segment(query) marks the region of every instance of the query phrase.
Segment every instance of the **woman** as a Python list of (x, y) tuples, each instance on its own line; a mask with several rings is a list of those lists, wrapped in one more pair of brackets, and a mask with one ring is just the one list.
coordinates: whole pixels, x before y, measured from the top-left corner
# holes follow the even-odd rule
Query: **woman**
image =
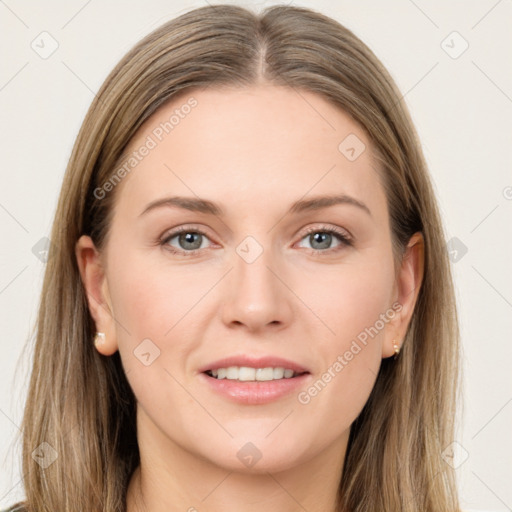
[(163, 25), (136, 45), (114, 69), (99, 91), (80, 130), (65, 176), (55, 218), (38, 319), (34, 364), (23, 422), (23, 467), (27, 510), (135, 511), (186, 510), (260, 510), (264, 505), (275, 511), (459, 511), (453, 472), (443, 453), (453, 441), (453, 421), (458, 380), (458, 328), (452, 281), (439, 212), (415, 129), (395, 83), (372, 52), (351, 32), (332, 19), (308, 9), (276, 5), (257, 15), (241, 7), (218, 5), (195, 9)]

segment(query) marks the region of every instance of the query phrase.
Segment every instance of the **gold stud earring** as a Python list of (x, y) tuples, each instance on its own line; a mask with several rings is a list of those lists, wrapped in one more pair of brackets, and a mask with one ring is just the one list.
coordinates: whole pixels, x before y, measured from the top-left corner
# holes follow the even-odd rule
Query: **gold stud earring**
[(94, 341), (95, 346), (100, 346), (104, 344), (105, 342), (105, 333), (101, 332), (97, 332), (95, 336)]
[(397, 359), (398, 355), (400, 351), (400, 348), (396, 342), (396, 339), (393, 340), (394, 355), (394, 359)]

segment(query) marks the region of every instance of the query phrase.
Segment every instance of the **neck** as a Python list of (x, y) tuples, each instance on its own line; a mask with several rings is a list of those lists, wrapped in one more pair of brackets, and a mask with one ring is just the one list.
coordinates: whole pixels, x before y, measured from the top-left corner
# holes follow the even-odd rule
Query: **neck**
[(308, 460), (282, 471), (250, 470), (240, 471), (222, 467), (187, 450), (165, 437), (165, 450), (162, 450), (162, 432), (153, 425), (154, 432), (146, 431), (143, 440), (139, 431), (140, 464), (131, 477), (127, 493), (126, 512), (166, 512), (173, 510), (192, 512), (218, 512), (228, 510), (236, 510), (240, 512), (259, 512), (266, 509), (278, 512), (336, 512), (336, 500), (343, 467), (343, 461), (349, 433)]

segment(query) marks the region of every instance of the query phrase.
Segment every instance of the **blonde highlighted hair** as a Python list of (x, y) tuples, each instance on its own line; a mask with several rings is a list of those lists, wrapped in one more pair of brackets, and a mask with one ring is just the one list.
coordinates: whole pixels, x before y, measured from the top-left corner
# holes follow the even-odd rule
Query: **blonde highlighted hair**
[[(459, 384), (459, 332), (454, 291), (441, 219), (426, 165), (409, 113), (392, 78), (371, 50), (349, 30), (329, 17), (310, 9), (283, 5), (270, 7), (259, 14), (238, 6), (215, 5), (192, 10), (162, 25), (134, 46), (108, 76), (91, 105), (80, 130), (67, 167), (55, 215), (36, 328), (33, 366), (22, 425), (23, 469), (26, 501), (22, 503), (28, 511), (114, 512), (126, 510), (126, 486), (139, 461), (135, 422), (135, 399), (123, 371), (118, 352), (107, 358), (95, 351), (92, 341), (95, 332), (75, 256), (75, 245), (80, 235), (89, 234), (100, 250), (106, 243), (117, 190), (100, 199), (93, 192), (112, 177), (127, 145), (140, 126), (167, 101), (196, 88), (230, 86), (243, 87), (263, 82), (317, 93), (348, 113), (367, 133), (378, 162), (388, 202), (394, 254), (398, 262), (411, 235), (421, 230), (425, 244), (424, 278), (399, 359), (384, 359), (370, 398), (352, 426), (339, 489), (339, 512), (435, 512), (460, 510), (452, 467), (443, 461), (442, 452), (454, 439), (455, 406)], [(37, 463), (31, 453), (45, 441), (56, 451), (57, 459), (46, 468)]]

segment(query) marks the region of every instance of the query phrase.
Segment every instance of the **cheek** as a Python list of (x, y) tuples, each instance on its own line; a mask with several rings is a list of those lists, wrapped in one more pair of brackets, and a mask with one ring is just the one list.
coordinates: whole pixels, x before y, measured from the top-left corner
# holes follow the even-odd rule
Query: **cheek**
[(182, 328), (187, 324), (179, 322), (192, 312), (194, 307), (211, 286), (210, 279), (199, 279), (192, 268), (178, 265), (172, 268), (165, 264), (155, 264), (151, 262), (151, 258), (133, 257), (124, 261), (122, 267), (113, 274), (114, 288), (112, 296), (115, 306), (116, 319), (123, 323), (126, 327), (134, 341), (147, 337), (162, 340), (170, 338), (173, 330)]
[(391, 307), (393, 283), (393, 268), (391, 258), (365, 258), (365, 261), (318, 270), (314, 279), (302, 283), (302, 296), (306, 298), (307, 304), (324, 323), (326, 335), (320, 338), (325, 341), (327, 347), (331, 347), (337, 351), (342, 350), (353, 339), (376, 323), (379, 331), (383, 331), (382, 322), (378, 320)]
[(360, 265), (343, 266), (331, 271), (329, 278), (318, 274), (315, 282), (324, 284), (311, 288), (308, 297), (311, 309), (315, 311), (329, 330), (324, 329), (325, 334), (316, 339), (317, 353), (321, 355), (321, 369), (312, 386), (298, 400), (313, 417), (329, 417), (333, 431), (350, 425), (362, 409), (372, 390), (382, 358), (382, 342), (390, 321), (396, 313), (391, 309), (392, 300), (393, 272), (392, 259), (374, 259), (375, 263), (367, 261)]
[(116, 267), (111, 266), (112, 271), (109, 276), (109, 286), (115, 314), (115, 328), (119, 351), (127, 377), (137, 397), (143, 402), (154, 395), (154, 390), (159, 388), (166, 397), (161, 399), (170, 404), (180, 400), (182, 393), (179, 386), (172, 377), (177, 370), (185, 367), (189, 354), (195, 347), (194, 343), (179, 341), (198, 338), (186, 333), (198, 323), (195, 317), (200, 311), (199, 302), (211, 286), (210, 279), (198, 279), (192, 270), (179, 265), (171, 269), (165, 262), (156, 264), (149, 257), (140, 255), (135, 250), (131, 255), (127, 255)]
[(193, 318), (201, 308), (195, 308), (203, 296), (212, 285), (208, 280), (194, 278), (194, 270), (178, 265), (171, 269), (168, 263), (164, 259), (156, 264), (147, 256), (140, 255), (134, 250), (133, 254), (124, 258), (109, 275), (109, 285), (115, 313), (115, 326), (119, 351), (128, 380), (139, 402), (148, 407), (157, 415), (161, 404), (167, 404), (168, 408), (193, 409), (194, 405), (190, 397), (179, 384), (183, 380), (180, 375), (195, 344), (183, 341), (191, 338), (186, 329), (194, 329), (190, 325), (197, 325)]

